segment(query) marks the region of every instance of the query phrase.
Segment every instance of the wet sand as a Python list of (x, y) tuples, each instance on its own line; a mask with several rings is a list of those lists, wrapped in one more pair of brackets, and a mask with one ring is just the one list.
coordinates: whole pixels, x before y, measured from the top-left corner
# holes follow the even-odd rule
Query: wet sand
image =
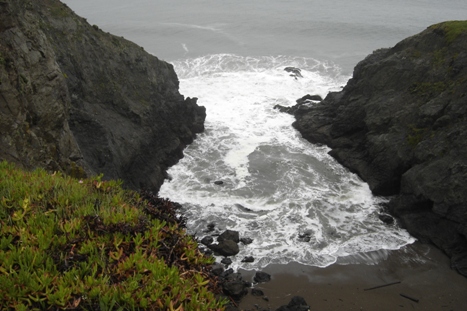
[[(271, 281), (267, 283), (255, 284), (254, 287), (263, 291), (268, 301), (261, 297), (255, 297), (249, 294), (242, 300), (239, 306), (240, 310), (275, 310), (282, 305), (286, 305), (294, 295), (302, 296), (310, 306), (310, 311), (337, 310), (375, 310), (379, 311), (392, 310), (453, 310), (458, 311), (467, 310), (467, 279), (449, 268), (449, 259), (437, 249), (431, 246), (416, 243), (395, 251), (380, 251), (358, 256), (346, 257), (335, 264), (325, 268), (311, 267), (295, 263), (291, 263), (287, 265), (271, 265), (262, 270), (272, 275)], [(244, 280), (252, 280), (255, 272), (241, 270)], [(392, 284), (392, 285), (377, 288), (373, 287)], [(376, 260), (377, 264), (367, 264)]]

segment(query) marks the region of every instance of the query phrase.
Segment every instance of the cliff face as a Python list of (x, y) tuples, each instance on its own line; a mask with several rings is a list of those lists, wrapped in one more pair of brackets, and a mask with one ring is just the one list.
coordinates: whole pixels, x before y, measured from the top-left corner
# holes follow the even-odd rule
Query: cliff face
[(377, 50), (357, 65), (352, 78), (341, 92), (331, 93), (321, 102), (312, 107), (302, 107), (296, 111), (294, 125), (310, 142), (328, 144), (332, 149), (330, 154), (369, 183), (371, 190), (378, 195), (392, 195), (390, 210), (414, 236), (425, 242), (432, 242), (451, 256), (452, 266), (467, 277), (467, 75), (467, 22), (444, 22), (430, 27), (422, 33), (404, 40), (391, 49)]
[(140, 47), (122, 38), (103, 32), (96, 26), (90, 25), (58, 0), (0, 0), (0, 65), (1, 69), (0, 126), (2, 137), (0, 143), (0, 158), (18, 163), (25, 167), (40, 166), (76, 174), (104, 174), (105, 178), (122, 179), (128, 187), (158, 189), (163, 181), (166, 168), (176, 163), (182, 156), (182, 149), (193, 140), (196, 134), (204, 130), (205, 109), (196, 105), (196, 99), (184, 98), (178, 91), (178, 80), (172, 66), (147, 53)]

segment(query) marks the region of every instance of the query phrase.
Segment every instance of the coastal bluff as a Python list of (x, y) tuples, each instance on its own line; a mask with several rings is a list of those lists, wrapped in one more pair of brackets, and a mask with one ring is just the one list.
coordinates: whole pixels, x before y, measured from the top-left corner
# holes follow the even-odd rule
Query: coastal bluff
[(126, 187), (137, 189), (142, 188), (157, 191), (165, 179), (167, 167), (176, 163), (183, 155), (182, 150), (204, 129), (205, 109), (196, 103), (196, 98), (185, 98), (178, 92), (179, 82), (172, 65), (160, 60), (132, 42), (105, 32), (78, 16), (64, 4), (57, 0), (0, 0), (0, 159), (13, 162), (27, 169), (42, 167), (52, 171), (61, 171), (76, 177), (104, 174), (104, 179), (122, 179)]
[(324, 100), (316, 104), (305, 104), (294, 109), (296, 121), (292, 124), (309, 142), (329, 145), (331, 149), (330, 154), (345, 166), (365, 180), (374, 194), (390, 197), (388, 209), (411, 234), (423, 242), (432, 243), (444, 251), (451, 259), (451, 267), (467, 277), (467, 21), (451, 21), (430, 26), (422, 32), (400, 42), (393, 47), (374, 51), (356, 66), (352, 77), (341, 91), (329, 93)]

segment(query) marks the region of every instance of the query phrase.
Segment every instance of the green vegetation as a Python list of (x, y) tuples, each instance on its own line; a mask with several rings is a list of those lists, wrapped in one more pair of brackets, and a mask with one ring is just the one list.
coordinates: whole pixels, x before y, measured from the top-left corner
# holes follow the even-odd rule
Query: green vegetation
[(463, 33), (467, 33), (467, 21), (448, 21), (431, 26), (432, 29), (442, 29), (444, 32), (446, 37), (447, 43), (451, 43), (455, 40)]
[(445, 91), (448, 87), (448, 85), (443, 81), (440, 81), (436, 82), (422, 82), (414, 83), (409, 89), (410, 92), (424, 98), (428, 98), (436, 96)]
[(183, 220), (176, 216), (174, 204), (146, 193), (139, 193), (123, 190), (119, 181), (103, 181), (101, 176), (90, 179), (79, 180), (64, 176), (59, 173), (50, 174), (41, 169), (30, 172), (23, 171), (6, 162), (0, 162), (0, 301), (4, 310), (222, 310), (224, 302), (216, 300), (213, 293), (216, 289), (215, 279), (207, 272), (212, 259), (201, 254), (192, 238), (186, 234), (183, 228)]

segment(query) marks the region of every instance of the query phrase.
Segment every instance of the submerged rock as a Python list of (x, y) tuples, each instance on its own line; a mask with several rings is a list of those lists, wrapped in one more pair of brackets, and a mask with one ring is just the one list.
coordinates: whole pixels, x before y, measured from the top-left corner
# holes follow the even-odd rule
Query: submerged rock
[(246, 238), (240, 238), (240, 242), (245, 245), (247, 245), (253, 243), (253, 239), (248, 237), (244, 237)]
[(374, 194), (393, 196), (389, 205), (389, 211), (401, 220), (402, 225), (419, 240), (435, 244), (451, 257), (452, 266), (467, 277), (467, 155), (467, 21), (456, 21), (433, 25), (421, 33), (402, 41), (392, 48), (378, 50), (367, 57), (356, 66), (352, 77), (342, 91), (329, 94), (322, 102), (313, 105), (304, 113), (295, 113), (296, 120), (293, 124), (309, 142), (326, 144), (332, 148), (330, 154), (345, 166), (365, 180)]

